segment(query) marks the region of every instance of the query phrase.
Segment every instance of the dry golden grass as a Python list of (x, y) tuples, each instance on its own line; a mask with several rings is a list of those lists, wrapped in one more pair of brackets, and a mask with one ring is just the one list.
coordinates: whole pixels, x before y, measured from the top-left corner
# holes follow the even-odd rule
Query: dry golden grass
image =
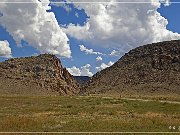
[(126, 131), (135, 132), (178, 132), (178, 129), (174, 130), (170, 130), (168, 126), (173, 126), (180, 127), (180, 104), (161, 103), (156, 101), (145, 102), (141, 101), (131, 101), (125, 100), (118, 98), (105, 98), (100, 96), (98, 97), (76, 97), (49, 97), (7, 96), (0, 96), (0, 131), (3, 132), (32, 132), (36, 131), (41, 132), (128, 132)]

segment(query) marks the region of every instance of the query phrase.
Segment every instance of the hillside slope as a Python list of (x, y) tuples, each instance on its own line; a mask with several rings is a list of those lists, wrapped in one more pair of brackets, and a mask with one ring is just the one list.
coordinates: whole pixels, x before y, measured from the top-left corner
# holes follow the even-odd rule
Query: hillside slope
[(17, 58), (8, 60), (0, 63), (0, 93), (3, 94), (28, 94), (26, 95), (32, 94), (34, 95), (39, 94), (43, 94), (48, 95), (46, 94), (55, 95), (73, 95), (78, 93), (79, 91), (79, 87), (77, 83), (66, 69), (62, 67), (60, 60), (55, 56), (53, 55), (48, 54), (45, 54), (37, 56), (22, 58)]
[(167, 42), (156, 43), (143, 46), (137, 48), (132, 50), (128, 53), (124, 55), (121, 59), (112, 66), (94, 75), (87, 85), (82, 88), (81, 93), (91, 94), (106, 93), (116, 93), (128, 95), (138, 94), (139, 95), (144, 94), (148, 95), (161, 94), (161, 95), (174, 94), (180, 95), (180, 41), (165, 41)]

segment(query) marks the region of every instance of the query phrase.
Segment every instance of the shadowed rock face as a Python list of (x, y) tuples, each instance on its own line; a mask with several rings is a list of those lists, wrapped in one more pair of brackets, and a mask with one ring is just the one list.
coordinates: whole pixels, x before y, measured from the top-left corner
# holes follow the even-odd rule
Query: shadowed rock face
[(87, 83), (90, 79), (90, 77), (88, 76), (73, 76), (74, 79), (81, 85), (83, 85)]
[(180, 94), (180, 41), (168, 41), (164, 42), (151, 44), (139, 47), (130, 51), (130, 52), (126, 54), (117, 62), (112, 66), (94, 75), (87, 85), (82, 88), (82, 92), (87, 93), (110, 93), (117, 92), (121, 94), (131, 94), (129, 95), (138, 94), (160, 94), (164, 95), (171, 94)]
[(79, 87), (77, 83), (66, 69), (62, 67), (60, 60), (55, 56), (53, 55), (48, 54), (44, 54), (36, 57), (34, 55), (33, 57), (21, 58), (11, 59), (0, 63), (0, 93), (24, 94), (43, 94), (48, 95), (46, 94), (59, 95), (73, 95), (78, 93), (79, 91)]

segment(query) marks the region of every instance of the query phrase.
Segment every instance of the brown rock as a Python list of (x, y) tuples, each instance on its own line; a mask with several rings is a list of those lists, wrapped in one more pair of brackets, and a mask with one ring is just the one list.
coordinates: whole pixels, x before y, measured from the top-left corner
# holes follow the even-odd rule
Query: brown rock
[(44, 54), (36, 57), (34, 55), (33, 57), (21, 58), (11, 59), (0, 63), (0, 93), (24, 94), (43, 94), (48, 95), (46, 94), (55, 95), (73, 95), (78, 93), (79, 91), (79, 87), (77, 83), (66, 69), (62, 66), (60, 61), (56, 56), (48, 54)]
[(148, 95), (151, 94), (162, 95), (175, 94), (180, 95), (180, 40), (175, 41), (169, 41), (158, 43), (151, 44), (139, 47), (130, 51), (130, 52), (126, 54), (117, 62), (113, 66), (106, 69), (94, 75), (87, 85), (82, 88), (81, 92), (86, 94), (99, 93), (116, 93), (128, 95), (132, 95), (137, 94), (139, 95), (144, 94)]

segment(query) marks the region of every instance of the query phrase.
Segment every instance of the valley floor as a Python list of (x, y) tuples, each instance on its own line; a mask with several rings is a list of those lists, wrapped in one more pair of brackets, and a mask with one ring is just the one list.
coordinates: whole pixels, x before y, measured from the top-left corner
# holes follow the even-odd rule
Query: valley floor
[(4, 96), (0, 95), (0, 132), (180, 132), (180, 101), (161, 101), (149, 99), (150, 100), (140, 100), (129, 99), (114, 97), (92, 96), (57, 97), (25, 96)]

